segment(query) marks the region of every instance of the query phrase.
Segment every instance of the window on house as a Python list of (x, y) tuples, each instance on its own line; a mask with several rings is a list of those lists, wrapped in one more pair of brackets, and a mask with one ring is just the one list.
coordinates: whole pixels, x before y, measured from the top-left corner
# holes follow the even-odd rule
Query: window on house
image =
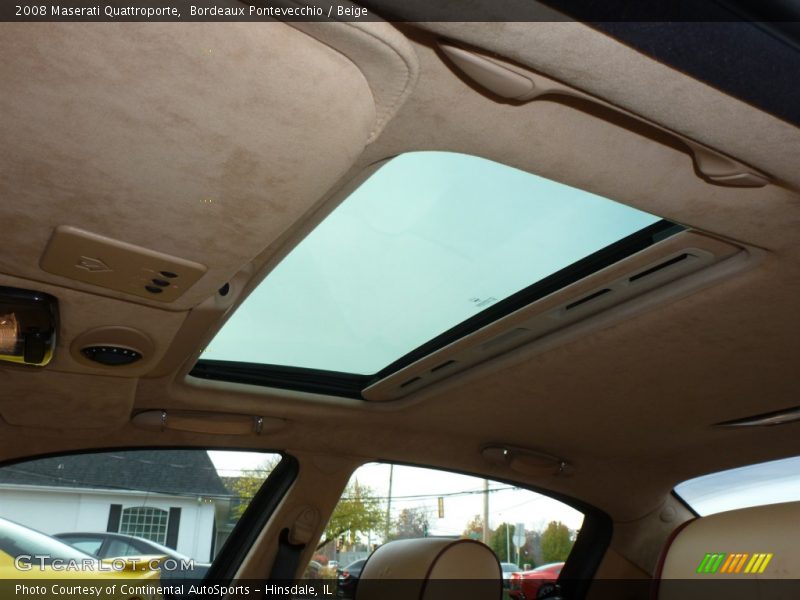
[(166, 543), (167, 525), (169, 515), (168, 511), (156, 508), (146, 507), (132, 507), (123, 510), (119, 530), (120, 533), (140, 537), (160, 543)]

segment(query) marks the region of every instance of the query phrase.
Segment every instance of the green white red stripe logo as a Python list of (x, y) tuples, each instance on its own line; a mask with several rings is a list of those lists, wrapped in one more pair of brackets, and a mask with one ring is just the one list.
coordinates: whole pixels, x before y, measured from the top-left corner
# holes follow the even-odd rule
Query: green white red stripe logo
[(773, 557), (773, 553), (707, 553), (698, 566), (696, 572), (699, 574), (763, 574)]

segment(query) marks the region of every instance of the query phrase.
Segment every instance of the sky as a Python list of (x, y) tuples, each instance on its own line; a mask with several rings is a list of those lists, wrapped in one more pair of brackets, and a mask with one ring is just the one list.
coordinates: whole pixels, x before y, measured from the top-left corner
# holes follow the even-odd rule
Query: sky
[[(800, 501), (800, 456), (710, 474), (679, 484), (675, 489), (677, 494), (702, 516), (751, 506)], [(482, 514), (483, 479), (430, 469), (396, 466), (393, 473), (392, 514), (394, 518), (403, 508), (421, 508), (429, 515), (431, 535), (460, 535), (468, 521), (476, 514)], [(502, 522), (524, 523), (526, 530), (542, 530), (551, 519), (561, 521), (572, 529), (578, 529), (583, 521), (581, 513), (560, 502), (528, 490), (511, 488), (506, 484), (491, 482), (490, 487), (490, 527), (495, 528)], [(243, 470), (258, 468), (264, 461), (264, 454), (248, 452), (212, 452), (208, 453), (221, 475), (235, 476)], [(359, 468), (351, 477), (372, 489), (375, 495), (383, 498), (388, 497), (389, 468), (387, 464), (370, 463)], [(440, 495), (444, 497), (445, 517), (439, 520), (437, 499)]]
[(415, 348), (489, 306), (592, 253), (659, 220), (659, 218), (593, 194), (478, 157), (446, 152), (411, 152), (389, 161), (347, 198), (286, 257), (238, 309), (206, 349), (202, 358), (304, 367), (366, 375), (373, 374)]
[[(395, 466), (393, 476), (391, 515), (396, 518), (400, 511), (407, 508), (419, 508), (425, 510), (429, 518), (429, 535), (461, 535), (470, 519), (483, 512), (483, 479), (431, 469), (402, 466)], [(562, 503), (540, 494), (501, 483), (490, 482), (489, 505), (489, 524), (492, 529), (504, 522), (524, 524), (526, 530), (542, 530), (552, 520), (561, 521), (573, 530), (580, 528), (583, 517), (581, 513)], [(245, 470), (258, 468), (264, 463), (265, 455), (261, 453), (209, 451), (209, 454), (220, 475), (235, 476)], [(360, 485), (369, 486), (375, 495), (385, 500), (388, 496), (389, 476), (389, 464), (370, 463), (361, 467), (353, 474), (351, 481), (357, 479)], [(444, 518), (438, 518), (438, 496), (444, 497)], [(379, 540), (376, 534), (375, 543)]]
[[(483, 497), (484, 479), (476, 477), (417, 467), (395, 466), (392, 479), (392, 512), (394, 517), (404, 508), (419, 508), (424, 510), (429, 518), (431, 535), (461, 535), (467, 523), (472, 517), (483, 513)], [(559, 520), (572, 529), (580, 528), (583, 517), (581, 513), (562, 503), (540, 494), (498, 482), (490, 482), (489, 505), (489, 526), (494, 529), (503, 522), (515, 524), (523, 522), (526, 530), (542, 530), (551, 520)], [(350, 479), (358, 479), (359, 484), (368, 486), (380, 497), (388, 497), (389, 465), (372, 463), (359, 468)], [(444, 518), (438, 518), (438, 499), (441, 495), (444, 502)]]

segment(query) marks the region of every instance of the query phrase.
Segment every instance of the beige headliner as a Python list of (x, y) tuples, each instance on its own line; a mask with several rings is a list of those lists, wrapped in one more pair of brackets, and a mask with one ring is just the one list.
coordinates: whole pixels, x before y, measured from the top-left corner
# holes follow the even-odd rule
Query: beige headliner
[[(79, 24), (5, 25), (0, 47), (16, 60), (3, 62), (0, 131), (5, 143), (0, 162), (0, 215), (4, 229), (0, 283), (46, 290), (60, 297), (64, 325), (56, 362), (43, 372), (2, 367), (0, 456), (4, 458), (81, 447), (176, 443), (285, 448), (307, 458), (308, 472), (341, 486), (354, 463), (376, 458), (440, 465), (533, 484), (579, 498), (609, 513), (617, 523), (617, 544), (645, 571), (651, 571), (662, 535), (689, 515), (667, 497), (674, 483), (704, 472), (796, 453), (797, 424), (773, 429), (714, 431), (710, 423), (797, 405), (796, 358), (800, 349), (798, 260), (800, 130), (653, 61), (583, 25), (572, 23), (426, 24), (428, 30), (499, 53), (723, 151), (774, 176), (781, 183), (754, 190), (716, 187), (695, 176), (688, 154), (610, 121), (581, 104), (550, 99), (517, 106), (484, 95), (453, 73), (434, 49), (433, 34), (381, 24), (308, 26), (306, 35), (283, 23), (262, 24)], [(382, 405), (183, 378), (233, 302), (337, 203), (371, 163), (414, 149), (444, 149), (480, 155), (614, 198), (690, 226), (767, 251), (759, 266), (697, 293), (542, 351), (532, 344), (399, 401)], [(42, 272), (37, 263), (53, 227), (69, 224), (209, 265), (209, 273), (169, 310)], [(288, 418), (289, 428), (268, 438), (227, 438), (136, 430), (127, 422), (132, 411), (144, 408), (198, 408)], [(111, 373), (77, 363), (68, 352), (72, 336), (103, 323), (138, 327), (152, 339), (157, 352), (136, 369)], [(576, 469), (571, 477), (523, 477), (483, 461), (478, 450), (490, 441), (534, 448), (569, 459)], [(234, 292), (223, 300), (212, 294), (229, 279)], [(665, 503), (678, 512), (669, 519), (657, 519)], [(319, 467), (318, 456), (343, 457)]]

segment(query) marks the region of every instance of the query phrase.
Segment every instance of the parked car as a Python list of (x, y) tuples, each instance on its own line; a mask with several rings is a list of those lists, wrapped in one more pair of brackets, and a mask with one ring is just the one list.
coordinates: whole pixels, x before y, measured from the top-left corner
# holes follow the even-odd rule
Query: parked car
[(339, 563), (337, 560), (329, 560), (327, 564), (327, 567), (331, 569), (338, 569)]
[(515, 600), (535, 600), (540, 589), (545, 583), (554, 583), (557, 579), (564, 565), (562, 561), (543, 565), (528, 571), (511, 573), (509, 589), (509, 596)]
[(340, 598), (354, 598), (356, 589), (361, 572), (367, 559), (360, 559), (353, 562), (341, 569), (337, 569), (337, 582), (336, 595)]
[(203, 578), (210, 565), (206, 563), (200, 563), (181, 553), (162, 544), (140, 537), (117, 533), (103, 532), (70, 532), (56, 534), (55, 537), (82, 551), (102, 559), (139, 555), (156, 555), (165, 557), (172, 560), (165, 563), (162, 578), (184, 577), (189, 578)]
[(518, 564), (507, 562), (500, 562), (503, 580), (503, 587), (509, 587), (509, 582), (511, 577), (513, 573), (520, 571), (520, 568)]
[[(150, 568), (150, 556), (129, 556), (124, 563), (117, 562), (112, 565), (48, 535), (7, 519), (0, 518), (0, 579), (25, 581), (43, 579), (63, 579), (66, 586), (72, 580), (90, 580), (95, 581), (111, 579), (134, 580), (155, 580), (153, 584), (158, 584), (159, 570)], [(141, 594), (128, 595), (120, 585), (120, 594), (105, 597), (109, 599), (130, 600), (142, 598)], [(149, 600), (151, 596), (145, 596)]]
[(302, 578), (314, 580), (321, 579), (326, 568), (319, 562), (315, 560), (311, 560), (305, 569)]

